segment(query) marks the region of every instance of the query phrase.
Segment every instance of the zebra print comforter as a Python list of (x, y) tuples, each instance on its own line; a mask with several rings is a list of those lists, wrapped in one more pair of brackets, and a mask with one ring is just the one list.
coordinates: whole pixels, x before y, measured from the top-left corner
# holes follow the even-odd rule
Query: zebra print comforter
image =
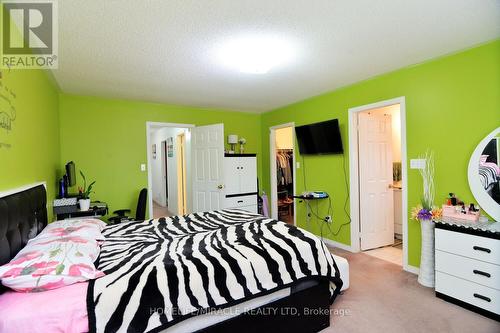
[(104, 272), (106, 276), (90, 282), (87, 302), (91, 332), (152, 332), (167, 328), (183, 320), (207, 310), (226, 307), (284, 288), (305, 279), (328, 279), (331, 283), (331, 299), (332, 303), (342, 285), (338, 269), (326, 246), (315, 236), (304, 230), (259, 215), (236, 210), (223, 210), (137, 222), (128, 222), (106, 227), (103, 232), (106, 238), (98, 262), (98, 269)]

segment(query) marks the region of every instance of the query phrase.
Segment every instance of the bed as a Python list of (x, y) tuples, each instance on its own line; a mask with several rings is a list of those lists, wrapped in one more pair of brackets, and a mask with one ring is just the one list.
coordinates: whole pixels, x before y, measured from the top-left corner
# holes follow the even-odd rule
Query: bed
[[(46, 303), (51, 296), (60, 300), (58, 306), (66, 311), (63, 331), (113, 332), (117, 331), (158, 332), (247, 332), (259, 330), (297, 332), (316, 332), (328, 326), (330, 321), (329, 307), (343, 286), (341, 276), (349, 278), (347, 262), (341, 258), (330, 256), (324, 244), (300, 229), (254, 214), (233, 210), (193, 214), (188, 216), (119, 224), (104, 229), (105, 239), (97, 265), (107, 274), (103, 278), (41, 293), (19, 295), (9, 291), (0, 296), (0, 318), (19, 316), (17, 331), (23, 331), (23, 323), (35, 331), (32, 324), (25, 321), (43, 317), (43, 309), (26, 310), (29, 303), (34, 307)], [(47, 224), (45, 187), (38, 186), (0, 198), (0, 264), (7, 262), (25, 245), (29, 238), (40, 232)], [(275, 272), (269, 278), (259, 277), (260, 285), (250, 284), (251, 275), (264, 274), (255, 263), (253, 270), (248, 264), (260, 261), (265, 254), (237, 253), (244, 248), (245, 244), (250, 249), (260, 242), (272, 255), (265, 260), (275, 260)], [(203, 278), (198, 272), (204, 271), (195, 258), (204, 253), (212, 257), (205, 262), (214, 271)], [(201, 235), (209, 236), (213, 243), (206, 252), (200, 250)], [(181, 253), (183, 257), (175, 258), (158, 266), (158, 260), (164, 262), (166, 253)], [(306, 259), (305, 247), (315, 248), (317, 257)], [(10, 305), (8, 312), (2, 304), (14, 304), (25, 309), (22, 314)], [(213, 299), (199, 305), (202, 292)], [(224, 296), (222, 281), (230, 281), (229, 275), (233, 275), (233, 281), (227, 284)], [(290, 240), (304, 244), (294, 250)], [(47, 314), (56, 316), (61, 312), (50, 308)], [(174, 298), (178, 302), (177, 306), (166, 307)], [(177, 285), (177, 296), (167, 295)], [(225, 273), (215, 266), (226, 267), (225, 278), (220, 277)], [(255, 231), (248, 240), (246, 235), (251, 229)], [(165, 313), (165, 309), (175, 310), (180, 313)], [(135, 268), (131, 270), (126, 265), (132, 262)], [(151, 273), (154, 268), (158, 276), (153, 278)], [(291, 234), (290, 239), (283, 237), (285, 233)], [(308, 268), (313, 274), (303, 274)], [(0, 331), (5, 323), (0, 319)], [(310, 269), (312, 262), (318, 270)], [(159, 267), (166, 267), (160, 275)], [(243, 272), (245, 264), (250, 268)], [(336, 265), (341, 262), (341, 271)]]

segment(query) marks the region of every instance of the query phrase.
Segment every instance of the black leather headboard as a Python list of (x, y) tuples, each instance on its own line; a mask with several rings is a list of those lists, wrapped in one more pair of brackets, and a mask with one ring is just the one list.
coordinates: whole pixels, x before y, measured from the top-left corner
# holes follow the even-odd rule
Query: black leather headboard
[(48, 222), (46, 205), (47, 201), (45, 186), (40, 185), (30, 189), (0, 198), (0, 265), (4, 264), (11, 260), (26, 244), (30, 238), (32, 238), (42, 231)]

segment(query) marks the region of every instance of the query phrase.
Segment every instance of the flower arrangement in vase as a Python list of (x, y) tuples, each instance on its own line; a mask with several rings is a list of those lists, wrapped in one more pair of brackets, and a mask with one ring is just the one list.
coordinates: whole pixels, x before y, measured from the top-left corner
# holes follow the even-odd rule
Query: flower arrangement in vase
[(83, 187), (79, 187), (79, 202), (80, 210), (83, 211), (88, 211), (90, 207), (90, 194), (94, 192), (92, 190), (94, 183), (95, 185), (95, 181), (91, 182), (87, 187), (87, 183), (86, 178), (82, 171), (80, 171), (80, 175), (82, 176), (84, 183)]
[(442, 213), (442, 209), (435, 207), (434, 202), (435, 191), (434, 186), (434, 154), (428, 150), (425, 155), (421, 158), (425, 160), (425, 166), (419, 170), (422, 177), (423, 185), (423, 195), (421, 200), (421, 204), (413, 208), (411, 214), (412, 218), (420, 223), (422, 244), (421, 245), (421, 257), (419, 275), (418, 279), (419, 283), (427, 287), (434, 287), (435, 282), (434, 261), (434, 224), (433, 220), (440, 217)]

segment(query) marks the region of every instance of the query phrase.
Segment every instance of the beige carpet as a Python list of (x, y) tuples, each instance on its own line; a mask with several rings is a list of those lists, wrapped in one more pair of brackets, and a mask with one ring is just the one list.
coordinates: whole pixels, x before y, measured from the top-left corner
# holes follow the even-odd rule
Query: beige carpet
[(452, 304), (436, 298), (433, 289), (423, 287), (418, 284), (416, 275), (402, 271), (400, 266), (360, 253), (355, 254), (336, 249), (331, 252), (348, 259), (350, 266), (350, 288), (337, 298), (332, 307), (331, 326), (321, 332), (375, 333), (380, 332), (440, 332), (489, 333), (500, 332), (500, 323)]

